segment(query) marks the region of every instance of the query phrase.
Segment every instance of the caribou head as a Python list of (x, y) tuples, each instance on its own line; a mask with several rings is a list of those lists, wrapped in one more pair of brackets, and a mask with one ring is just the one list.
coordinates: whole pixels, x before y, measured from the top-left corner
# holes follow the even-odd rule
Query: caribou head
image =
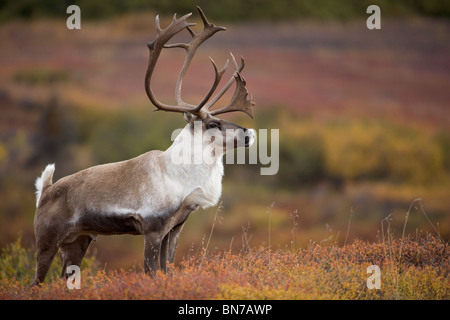
[[(242, 146), (249, 147), (253, 142), (256, 135), (254, 130), (245, 128), (225, 120), (215, 117), (221, 114), (236, 111), (241, 111), (253, 118), (253, 109), (254, 104), (246, 88), (246, 82), (241, 74), (244, 67), (244, 61), (242, 57), (239, 66), (234, 56), (230, 52), (234, 72), (232, 76), (219, 92), (214, 95), (229, 65), (229, 59), (220, 71), (214, 60), (210, 58), (215, 74), (213, 84), (206, 95), (200, 103), (196, 105), (185, 102), (181, 97), (183, 80), (197, 50), (205, 41), (218, 32), (225, 30), (225, 27), (217, 26), (209, 22), (201, 9), (197, 7), (203, 22), (203, 30), (199, 33), (194, 32), (191, 27), (196, 24), (187, 22), (187, 18), (191, 16), (191, 12), (178, 19), (175, 14), (170, 25), (164, 29), (161, 28), (158, 15), (156, 19), (157, 38), (147, 44), (150, 52), (147, 71), (145, 78), (145, 89), (150, 100), (158, 110), (183, 113), (188, 124), (185, 129), (192, 134), (195, 128), (201, 129), (205, 133), (203, 143), (209, 143), (214, 139), (216, 156), (220, 157), (231, 148)], [(168, 105), (161, 102), (156, 98), (151, 88), (151, 81), (157, 61), (163, 49), (171, 49), (180, 48), (186, 50), (186, 56), (176, 83), (175, 94), (175, 105)], [(224, 106), (211, 111), (211, 109), (231, 87), (235, 83), (235, 91), (230, 101)], [(188, 43), (180, 43), (168, 44), (171, 38), (184, 30), (188, 31), (193, 39)], [(216, 154), (219, 149), (223, 151)]]

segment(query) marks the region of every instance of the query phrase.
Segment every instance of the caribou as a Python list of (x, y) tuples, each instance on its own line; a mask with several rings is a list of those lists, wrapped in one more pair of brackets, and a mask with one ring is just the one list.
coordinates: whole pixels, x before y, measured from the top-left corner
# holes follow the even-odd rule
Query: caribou
[[(121, 234), (144, 235), (144, 272), (153, 275), (159, 269), (166, 271), (167, 262), (173, 262), (180, 233), (189, 215), (200, 207), (204, 209), (218, 204), (221, 195), (224, 170), (222, 155), (235, 148), (251, 146), (256, 137), (256, 132), (215, 116), (228, 112), (241, 111), (253, 118), (252, 110), (254, 103), (246, 88), (246, 83), (241, 74), (244, 67), (244, 58), (238, 63), (231, 53), (231, 59), (234, 69), (229, 81), (215, 94), (229, 63), (229, 59), (220, 71), (214, 60), (210, 58), (214, 71), (214, 81), (206, 95), (197, 105), (184, 102), (181, 96), (183, 79), (199, 46), (216, 33), (226, 29), (209, 22), (201, 9), (197, 6), (204, 28), (198, 33), (191, 28), (196, 24), (187, 21), (191, 13), (178, 18), (175, 14), (171, 23), (165, 29), (160, 28), (159, 16), (156, 16), (156, 38), (148, 43), (149, 57), (145, 80), (145, 91), (157, 111), (182, 113), (187, 124), (166, 151), (153, 150), (126, 161), (97, 165), (64, 177), (53, 183), (55, 164), (49, 164), (36, 181), (36, 210), (34, 220), (34, 228), (36, 243), (36, 267), (32, 287), (43, 282), (56, 253), (60, 250), (63, 264), (62, 277), (67, 277), (66, 268), (73, 265), (79, 266), (92, 240), (96, 240), (97, 235), (116, 235)], [(157, 99), (151, 88), (152, 77), (161, 52), (174, 48), (184, 49), (186, 55), (175, 86), (175, 105), (168, 105)], [(212, 108), (234, 84), (235, 88), (230, 100), (222, 107)], [(186, 29), (190, 42), (169, 43), (170, 39)], [(195, 161), (200, 151), (209, 156), (210, 161)], [(193, 160), (174, 163), (174, 159), (181, 155), (185, 158)], [(202, 139), (192, 139), (198, 129), (202, 132)]]

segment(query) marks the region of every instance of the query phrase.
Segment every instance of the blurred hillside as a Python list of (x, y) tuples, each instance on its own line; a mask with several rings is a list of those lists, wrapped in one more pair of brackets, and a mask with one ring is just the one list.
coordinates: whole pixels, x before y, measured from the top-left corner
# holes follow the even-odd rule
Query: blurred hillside
[(219, 2), (203, 0), (127, 0), (97, 0), (93, 1), (87, 0), (75, 0), (71, 1), (51, 0), (42, 1), (38, 4), (32, 0), (1, 0), (0, 5), (0, 21), (18, 18), (26, 19), (48, 17), (60, 17), (65, 14), (67, 6), (74, 4), (81, 7), (84, 18), (95, 19), (101, 19), (121, 15), (125, 13), (133, 13), (145, 11), (155, 11), (161, 14), (171, 15), (175, 12), (191, 12), (197, 4), (217, 20), (236, 21), (260, 20), (281, 21), (303, 19), (345, 20), (359, 18), (361, 13), (365, 13), (367, 7), (374, 4), (382, 8), (384, 17), (426, 16), (431, 17), (450, 17), (450, 0), (399, 0), (395, 1), (383, 0), (347, 0), (337, 2), (333, 0), (280, 0), (276, 1), (262, 0), (250, 0), (246, 1), (234, 0), (224, 0)]
[[(226, 165), (221, 207), (193, 213), (181, 235), (178, 260), (198, 250), (215, 225), (210, 248), (244, 250), (249, 246), (300, 247), (313, 241), (347, 243), (357, 238), (377, 240), (383, 228), (390, 227), (392, 232), (401, 232), (406, 212), (415, 198), (421, 198), (423, 202), (414, 202), (406, 233), (417, 235), (435, 232), (427, 217), (447, 241), (450, 236), (450, 58), (450, 21), (431, 17), (448, 17), (448, 1), (378, 1), (382, 9), (382, 30), (370, 31), (365, 26), (367, 1), (347, 1), (339, 8), (326, 1), (291, 2), (304, 9), (286, 11), (288, 1), (271, 2), (268, 6), (255, 6), (252, 1), (227, 1), (219, 3), (199, 1), (211, 22), (227, 26), (227, 30), (210, 39), (199, 51), (186, 78), (183, 93), (185, 101), (199, 102), (209, 87), (214, 75), (208, 57), (223, 65), (230, 52), (247, 60), (243, 75), (256, 103), (255, 119), (237, 115), (225, 115), (240, 124), (257, 129), (280, 129), (280, 170), (276, 176), (259, 176), (260, 165)], [(145, 94), (143, 82), (148, 56), (147, 42), (155, 37), (154, 12), (192, 12), (195, 7), (188, 1), (136, 1), (75, 1), (82, 9), (82, 30), (70, 31), (65, 26), (67, 1), (45, 1), (36, 6), (33, 1), (0, 1), (0, 36), (2, 47), (0, 56), (0, 247), (15, 240), (20, 231), (27, 246), (33, 246), (34, 181), (48, 163), (56, 163), (55, 180), (92, 165), (128, 159), (152, 149), (167, 149), (172, 131), (184, 125), (183, 117), (173, 114), (155, 113)], [(111, 267), (141, 265), (143, 240), (139, 237), (101, 237), (93, 247), (102, 262)], [(175, 81), (185, 54), (181, 50), (163, 52), (156, 71), (154, 90), (163, 101), (172, 101)], [(234, 19), (235, 24), (216, 22)], [(248, 17), (255, 21), (242, 23)], [(163, 27), (170, 21), (163, 18)]]

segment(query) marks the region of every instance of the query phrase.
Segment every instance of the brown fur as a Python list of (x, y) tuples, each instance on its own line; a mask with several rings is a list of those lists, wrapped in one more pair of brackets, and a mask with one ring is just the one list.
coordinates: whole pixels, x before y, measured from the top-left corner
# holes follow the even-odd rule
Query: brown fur
[[(63, 261), (62, 276), (67, 276), (65, 270), (70, 265), (80, 265), (94, 234), (110, 235), (115, 234), (125, 234), (144, 235), (145, 245), (145, 271), (150, 274), (157, 269), (160, 256), (160, 266), (164, 271), (166, 267), (166, 261), (173, 262), (178, 236), (187, 218), (198, 206), (191, 203), (189, 196), (172, 212), (157, 218), (149, 217), (145, 219), (138, 214), (110, 214), (106, 215), (95, 212), (91, 212), (87, 206), (81, 207), (82, 211), (75, 223), (71, 220), (74, 216), (75, 212), (80, 210), (80, 205), (99, 202), (106, 202), (110, 199), (124, 198), (131, 203), (139, 199), (133, 199), (133, 191), (147, 175), (145, 163), (150, 157), (158, 162), (160, 151), (152, 151), (131, 160), (118, 163), (92, 167), (61, 179), (54, 184), (43, 188), (34, 220), (37, 254), (36, 274), (31, 285), (37, 285), (43, 281), (56, 253), (60, 248)], [(164, 171), (164, 166), (159, 166), (160, 170)]]

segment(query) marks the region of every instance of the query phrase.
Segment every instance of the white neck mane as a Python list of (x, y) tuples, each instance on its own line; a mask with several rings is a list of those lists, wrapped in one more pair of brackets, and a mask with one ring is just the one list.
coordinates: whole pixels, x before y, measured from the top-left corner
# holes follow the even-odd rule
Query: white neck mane
[(195, 199), (202, 208), (205, 208), (216, 205), (221, 195), (222, 187), (222, 179), (224, 172), (224, 168), (222, 160), (222, 154), (215, 156), (213, 163), (208, 164), (197, 158), (197, 164), (194, 163), (194, 152), (202, 152), (201, 147), (197, 148), (193, 148), (193, 143), (192, 134), (188, 124), (177, 137), (171, 146), (163, 153), (167, 164), (167, 174), (170, 179), (177, 182), (178, 190), (185, 198), (195, 191), (197, 195)]

